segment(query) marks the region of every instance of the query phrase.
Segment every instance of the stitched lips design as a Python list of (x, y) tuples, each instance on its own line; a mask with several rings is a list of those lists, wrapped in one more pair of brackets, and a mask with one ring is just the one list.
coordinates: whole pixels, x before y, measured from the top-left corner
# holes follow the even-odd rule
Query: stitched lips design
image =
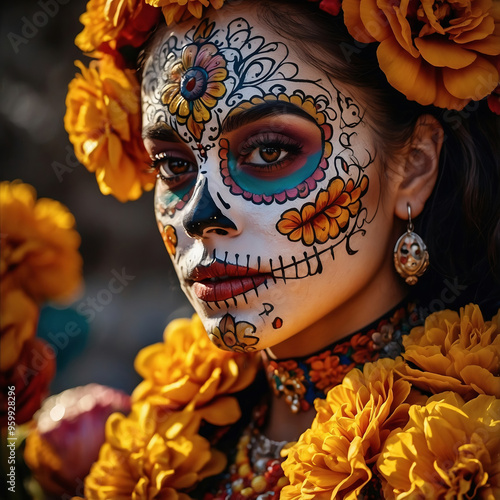
[(188, 273), (187, 280), (192, 282), (192, 287), (195, 294), (198, 298), (207, 302), (223, 301), (245, 293), (256, 288), (267, 281), (272, 275), (268, 273), (263, 273), (253, 268), (226, 263), (216, 261), (208, 266), (198, 266)]

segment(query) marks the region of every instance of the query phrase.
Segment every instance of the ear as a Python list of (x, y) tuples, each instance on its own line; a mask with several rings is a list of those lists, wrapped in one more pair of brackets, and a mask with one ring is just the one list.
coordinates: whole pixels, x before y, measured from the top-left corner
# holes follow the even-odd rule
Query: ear
[(443, 130), (437, 119), (430, 115), (422, 115), (418, 119), (409, 142), (404, 150), (397, 168), (400, 181), (396, 194), (395, 215), (404, 220), (408, 220), (408, 203), (411, 208), (412, 217), (418, 216), (422, 211), (426, 202), (430, 196), (437, 180), (439, 160), (444, 134)]

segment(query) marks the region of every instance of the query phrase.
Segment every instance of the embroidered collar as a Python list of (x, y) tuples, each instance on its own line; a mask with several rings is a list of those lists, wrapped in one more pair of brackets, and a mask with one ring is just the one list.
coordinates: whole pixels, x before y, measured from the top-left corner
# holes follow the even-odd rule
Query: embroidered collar
[(275, 395), (284, 397), (292, 412), (306, 411), (313, 406), (313, 401), (317, 398), (326, 398), (326, 394), (331, 388), (340, 383), (346, 374), (353, 368), (362, 368), (363, 364), (387, 357), (394, 359), (403, 352), (402, 336), (410, 332), (411, 328), (423, 324), (423, 315), (415, 303), (405, 303), (397, 306), (382, 317), (361, 330), (346, 337), (313, 354), (304, 357), (279, 360), (272, 360), (264, 351), (262, 355), (267, 377)]

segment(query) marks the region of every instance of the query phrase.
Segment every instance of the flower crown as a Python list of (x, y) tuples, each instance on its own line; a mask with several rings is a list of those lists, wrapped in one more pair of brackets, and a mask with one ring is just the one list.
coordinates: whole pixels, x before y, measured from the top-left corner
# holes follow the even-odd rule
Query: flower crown
[[(313, 0), (306, 1), (318, 3), (320, 9), (334, 16), (343, 11), (345, 25), (351, 35), (360, 45), (376, 42), (378, 62), (390, 85), (408, 98), (421, 104), (461, 111), (468, 103), (486, 98), (492, 111), (500, 115), (500, 0), (465, 0), (459, 3), (448, 0), (421, 0), (393, 2), (364, 2), (357, 0)], [(70, 84), (66, 102), (65, 127), (80, 162), (91, 172), (95, 173), (102, 194), (112, 194), (121, 201), (133, 200), (154, 186), (154, 175), (148, 168), (150, 161), (142, 145), (141, 132), (140, 87), (134, 70), (127, 68), (122, 53), (125, 47), (139, 47), (146, 42), (163, 15), (167, 25), (192, 17), (201, 18), (205, 7), (221, 8), (226, 0), (90, 0), (81, 19), (84, 28), (75, 41), (76, 45), (93, 59), (88, 68), (77, 62), (81, 71)]]

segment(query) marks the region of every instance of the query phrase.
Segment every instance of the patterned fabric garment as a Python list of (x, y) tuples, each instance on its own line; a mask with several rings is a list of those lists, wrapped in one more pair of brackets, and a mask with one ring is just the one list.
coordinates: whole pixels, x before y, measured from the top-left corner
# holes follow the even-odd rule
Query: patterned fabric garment
[[(414, 303), (399, 304), (385, 315), (362, 330), (354, 333), (314, 354), (299, 358), (280, 360), (272, 360), (263, 352), (263, 358), (266, 376), (274, 394), (279, 397), (284, 397), (292, 413), (306, 411), (312, 407), (315, 398), (326, 398), (327, 393), (331, 388), (340, 383), (347, 372), (354, 368), (362, 368), (365, 363), (375, 361), (380, 358), (395, 358), (403, 352), (402, 337), (410, 332), (413, 327), (421, 325), (424, 321), (423, 314)], [(278, 442), (267, 438), (261, 430), (265, 427), (268, 405), (264, 403), (257, 406), (253, 412), (251, 422), (244, 430), (230, 459), (230, 465), (227, 473), (223, 476), (215, 493), (206, 493), (202, 500), (270, 500), (279, 498), (281, 490), (288, 482), (281, 467), (283, 460), (281, 453), (288, 443), (284, 441)], [(365, 499), (370, 499), (372, 489), (376, 499), (381, 490), (374, 484), (365, 489)]]

